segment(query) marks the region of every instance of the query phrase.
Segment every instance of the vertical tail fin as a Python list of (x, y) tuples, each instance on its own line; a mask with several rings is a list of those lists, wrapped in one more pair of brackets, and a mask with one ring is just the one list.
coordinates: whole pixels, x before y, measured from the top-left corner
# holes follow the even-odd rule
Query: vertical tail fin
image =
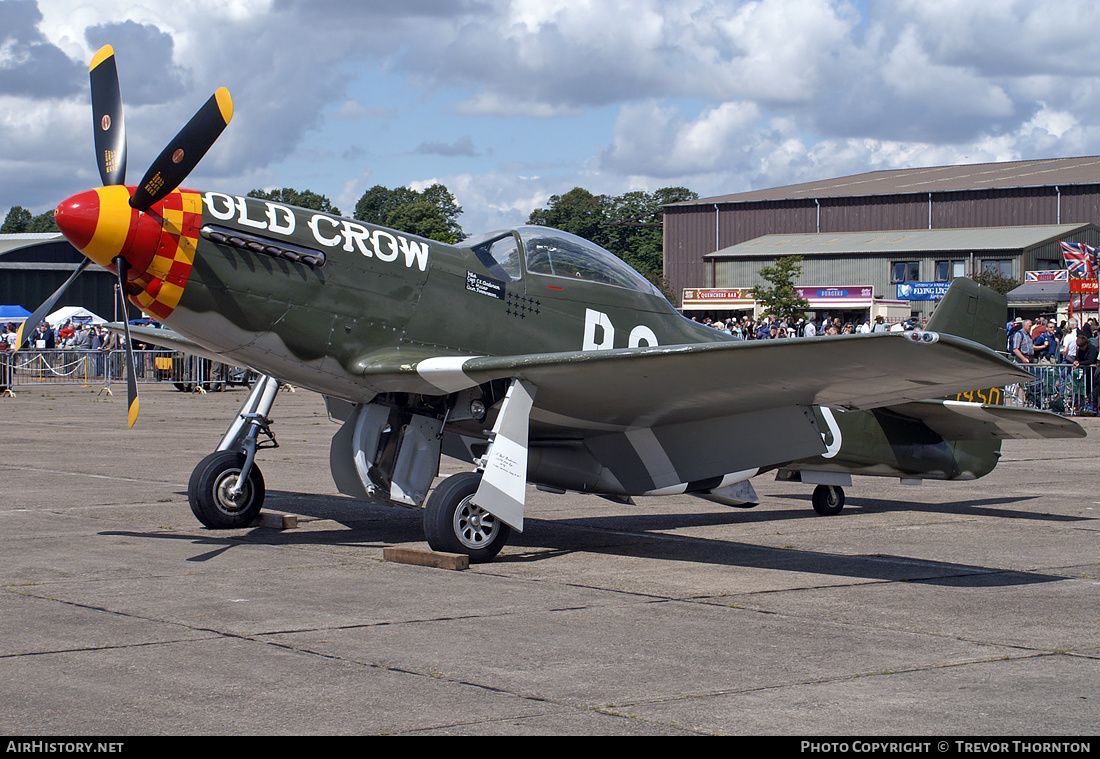
[(1007, 298), (993, 289), (980, 285), (972, 280), (960, 277), (954, 279), (946, 294), (928, 321), (926, 329), (960, 337), (979, 343), (996, 351), (1004, 351), (1006, 343)]

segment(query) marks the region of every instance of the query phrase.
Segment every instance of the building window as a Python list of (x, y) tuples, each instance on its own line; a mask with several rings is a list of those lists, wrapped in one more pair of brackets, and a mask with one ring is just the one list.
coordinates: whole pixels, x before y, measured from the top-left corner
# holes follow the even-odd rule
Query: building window
[(1013, 275), (1013, 263), (1011, 259), (988, 259), (982, 261), (982, 273), (991, 274), (1007, 279), (1011, 279)]
[(951, 261), (947, 260), (936, 261), (935, 275), (936, 273), (936, 281), (944, 282), (949, 281), (957, 277), (965, 276), (965, 261), (961, 260)]
[(920, 261), (906, 261), (904, 262), (894, 262), (892, 265), (892, 283), (920, 281)]

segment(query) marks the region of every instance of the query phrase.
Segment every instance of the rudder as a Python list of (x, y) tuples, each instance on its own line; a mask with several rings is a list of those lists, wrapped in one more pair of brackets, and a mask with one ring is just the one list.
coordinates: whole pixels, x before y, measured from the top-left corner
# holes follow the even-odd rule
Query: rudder
[(976, 342), (996, 351), (1004, 351), (1006, 343), (1007, 297), (988, 287), (979, 284), (968, 278), (960, 277), (954, 279), (948, 290), (926, 325), (927, 330), (949, 334)]

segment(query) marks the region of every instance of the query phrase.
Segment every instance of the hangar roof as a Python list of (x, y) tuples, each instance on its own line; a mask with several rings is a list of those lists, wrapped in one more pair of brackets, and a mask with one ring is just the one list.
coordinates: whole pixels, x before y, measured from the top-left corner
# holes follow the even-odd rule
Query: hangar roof
[(983, 190), (1006, 188), (1100, 184), (1100, 156), (1090, 156), (993, 163), (885, 170), (780, 187), (698, 199), (670, 205), (681, 206), (801, 199), (814, 199)]
[(44, 242), (52, 241), (63, 237), (58, 231), (52, 233), (30, 233), (8, 234), (0, 234), (0, 255), (15, 250)]
[(1076, 224), (948, 229), (766, 235), (707, 254), (706, 259), (752, 256), (770, 257), (796, 255), (804, 256), (854, 254), (906, 253), (997, 250), (1025, 250), (1074, 235), (1090, 229), (1100, 231), (1094, 224)]

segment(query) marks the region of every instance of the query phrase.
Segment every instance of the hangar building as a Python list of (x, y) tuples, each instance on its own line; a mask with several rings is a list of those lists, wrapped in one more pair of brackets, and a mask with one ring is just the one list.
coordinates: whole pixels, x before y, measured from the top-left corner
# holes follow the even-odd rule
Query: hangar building
[[(882, 171), (678, 203), (664, 207), (665, 275), (675, 293), (702, 288), (746, 288), (763, 283), (754, 272), (780, 255), (802, 254), (807, 260), (799, 286), (823, 288), (874, 286), (874, 298), (895, 299), (901, 283), (948, 281), (955, 276), (991, 269), (1020, 281), (1035, 267), (1064, 268), (1057, 242), (1062, 241), (1100, 245), (1100, 156)], [(914, 301), (914, 313), (926, 312), (926, 307)], [(867, 232), (904, 232), (908, 234), (871, 235)]]
[[(66, 281), (85, 259), (60, 233), (36, 234), (0, 234), (0, 305), (20, 305), (32, 312)], [(114, 274), (98, 266), (88, 267), (72, 285), (57, 306), (81, 306), (109, 320), (113, 320), (122, 303), (116, 294), (117, 279)], [(130, 304), (127, 308), (131, 319), (142, 315)]]

